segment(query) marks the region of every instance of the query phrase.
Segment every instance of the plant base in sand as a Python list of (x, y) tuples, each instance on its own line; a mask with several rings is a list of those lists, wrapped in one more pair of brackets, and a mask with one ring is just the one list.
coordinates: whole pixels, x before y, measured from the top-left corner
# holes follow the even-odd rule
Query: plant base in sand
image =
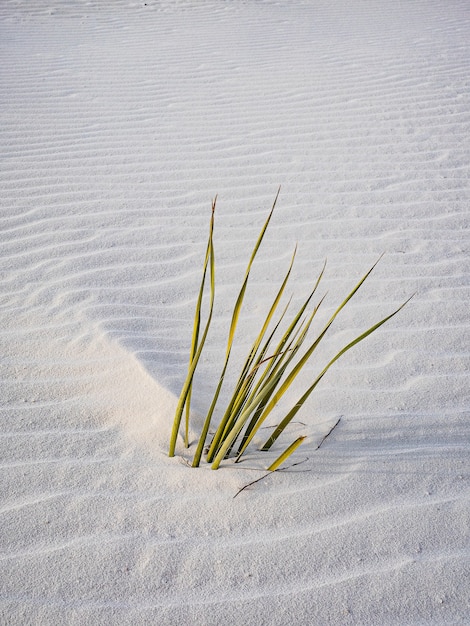
[[(341, 303), (313, 341), (307, 342), (308, 333), (322, 301), (322, 297), (315, 305), (311, 304), (325, 271), (324, 265), (310, 292), (300, 307), (285, 324), (288, 328), (283, 332), (279, 329), (287, 314), (289, 304), (276, 319), (276, 314), (291, 273), (296, 253), (295, 248), (288, 268), (259, 332), (246, 358), (231, 396), (214, 433), (206, 448), (209, 430), (229, 363), (236, 330), (252, 266), (273, 214), (279, 194), (278, 190), (273, 206), (262, 228), (250, 257), (241, 287), (233, 310), (225, 352), (225, 359), (220, 376), (197, 443), (192, 463), (193, 468), (199, 466), (203, 452), (207, 448), (207, 460), (215, 470), (225, 458), (234, 457), (238, 463), (255, 435), (311, 357), (339, 314), (363, 284), (379, 261), (373, 265)], [(179, 398), (170, 440), (169, 456), (174, 456), (176, 444), (184, 412), (184, 444), (189, 447), (188, 437), (192, 388), (194, 375), (202, 352), (213, 316), (215, 289), (215, 261), (213, 237), (216, 200), (213, 200), (208, 240), (195, 312), (188, 373)], [(375, 331), (399, 312), (408, 301), (343, 347), (322, 369), (282, 419), (262, 446), (261, 451), (268, 451), (301, 408), (329, 369), (340, 357)], [(269, 465), (268, 470), (274, 471), (295, 451), (306, 437), (299, 437), (284, 450), (280, 456)], [(209, 285), (209, 303), (206, 323), (201, 327), (202, 304), (207, 281)]]

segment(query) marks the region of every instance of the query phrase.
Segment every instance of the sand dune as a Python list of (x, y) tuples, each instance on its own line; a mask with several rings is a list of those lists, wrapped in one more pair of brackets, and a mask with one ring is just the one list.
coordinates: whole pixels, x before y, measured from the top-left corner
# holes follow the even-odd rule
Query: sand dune
[[(464, 0), (414, 2), (293, 0), (233, 1), (141, 0), (4, 0), (0, 6), (1, 94), (0, 298), (1, 388), (1, 622), (5, 624), (139, 624), (184, 625), (466, 624), (470, 613), (469, 398), (469, 105), (470, 13)], [(219, 375), (230, 315), (247, 257), (281, 183), (281, 196), (253, 272), (233, 361), (249, 347), (296, 245), (300, 246), (292, 279), (295, 300), (309, 291), (327, 257), (325, 317), (381, 254), (386, 252), (370, 279), (342, 314), (334, 332), (294, 388), (294, 399), (337, 349), (416, 292), (416, 296), (399, 315), (336, 364), (290, 429), (309, 437), (291, 460), (299, 464), (266, 478), (235, 496), (244, 485), (264, 475), (265, 457), (253, 450), (244, 464), (191, 470), (180, 441), (175, 459), (166, 456), (173, 414), (186, 371), (193, 311), (205, 247), (212, 198), (218, 193), (215, 233), (218, 284), (215, 317), (194, 396), (193, 441)], [(320, 449), (315, 448), (339, 417), (342, 421)]]

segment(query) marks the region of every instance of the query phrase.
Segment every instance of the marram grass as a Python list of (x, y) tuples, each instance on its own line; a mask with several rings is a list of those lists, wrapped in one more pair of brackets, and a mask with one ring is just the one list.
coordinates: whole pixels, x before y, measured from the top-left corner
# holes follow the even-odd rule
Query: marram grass
[[(208, 442), (208, 436), (229, 362), (239, 319), (252, 266), (273, 214), (279, 194), (278, 190), (274, 203), (257, 239), (249, 260), (242, 284), (234, 306), (225, 349), (225, 359), (196, 447), (192, 463), (192, 467), (199, 467), (205, 449), (207, 462), (216, 470), (224, 459), (234, 457), (236, 462), (240, 461), (254, 437), (311, 357), (338, 315), (368, 278), (378, 261), (370, 268), (341, 303), (313, 341), (307, 343), (307, 336), (316, 314), (323, 301), (323, 297), (313, 307), (311, 303), (324, 274), (324, 265), (310, 292), (301, 306), (289, 320), (285, 321), (290, 302), (285, 306), (281, 314), (276, 314), (290, 276), (296, 254), (294, 250), (289, 266), (258, 333), (246, 358), (227, 405), (219, 413), (221, 417), (213, 435)], [(212, 320), (215, 294), (215, 263), (213, 237), (216, 200), (213, 200), (208, 240), (195, 312), (188, 370), (177, 406), (170, 441), (169, 456), (174, 456), (182, 419), (185, 414), (183, 438), (185, 447), (190, 447), (188, 437), (192, 388), (194, 376)], [(399, 312), (407, 303), (409, 299), (400, 307), (365, 331), (341, 349), (321, 370), (304, 392), (278, 424), (262, 446), (261, 451), (268, 451), (302, 407), (328, 370), (341, 356), (379, 328)], [(269, 465), (268, 470), (275, 471), (298, 447), (307, 437), (301, 436), (287, 446), (280, 456)], [(209, 305), (206, 323), (201, 331), (201, 311), (209, 274)], [(283, 321), (288, 327), (283, 333), (280, 329)]]

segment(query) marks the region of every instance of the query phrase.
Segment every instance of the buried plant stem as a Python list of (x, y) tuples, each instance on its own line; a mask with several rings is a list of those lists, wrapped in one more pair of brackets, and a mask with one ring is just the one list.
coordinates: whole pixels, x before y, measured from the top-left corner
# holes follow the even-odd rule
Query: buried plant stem
[(341, 417), (339, 417), (335, 423), (330, 429), (323, 437), (315, 449), (316, 450), (317, 450), (321, 447), (324, 442), (331, 434), (336, 427), (337, 427), (341, 420)]
[[(267, 473), (255, 480), (243, 486), (233, 497), (234, 498), (238, 496), (242, 491), (266, 478), (272, 474), (277, 471), (285, 471), (291, 468), (301, 464), (307, 461), (308, 457), (301, 461), (297, 462), (287, 467), (278, 467), (274, 469), (270, 470), (268, 469)], [(335, 423), (323, 437), (320, 441), (315, 449), (315, 451), (321, 447), (325, 441), (331, 434), (341, 421), (341, 417), (339, 417)], [(304, 471), (310, 471), (309, 469)]]
[[(296, 466), (300, 465), (304, 463), (308, 460), (308, 457), (300, 461), (299, 461), (287, 467), (280, 467), (272, 471), (268, 471), (268, 472), (257, 479), (243, 486), (233, 497), (233, 499), (237, 497), (241, 492), (253, 485), (270, 476), (276, 472), (286, 471)], [(312, 471), (309, 469), (305, 470), (305, 472)]]

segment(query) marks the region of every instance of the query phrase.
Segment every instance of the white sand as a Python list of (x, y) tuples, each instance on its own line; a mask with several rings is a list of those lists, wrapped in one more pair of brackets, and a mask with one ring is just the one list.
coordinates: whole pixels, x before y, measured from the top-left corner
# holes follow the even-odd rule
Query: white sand
[[(470, 619), (469, 390), (470, 11), (467, 0), (232, 0), (4, 0), (0, 3), (1, 169), (1, 533), (1, 624), (186, 625), (468, 624)], [(237, 343), (241, 351), (249, 346), (296, 241), (300, 247), (292, 283), (297, 297), (307, 293), (327, 256), (325, 316), (380, 254), (387, 253), (366, 285), (344, 312), (329, 342), (295, 387), (300, 392), (334, 351), (416, 291), (418, 295), (402, 313), (335, 365), (292, 427), (309, 437), (291, 460), (305, 463), (274, 474), (232, 498), (243, 485), (261, 476), (267, 458), (253, 451), (244, 465), (192, 469), (166, 453), (174, 408), (186, 371), (194, 303), (206, 241), (211, 198), (219, 193), (216, 229), (218, 284), (216, 316), (194, 399), (196, 433), (219, 372), (230, 312), (248, 255), (280, 183), (283, 187), (278, 207), (255, 267)], [(340, 415), (343, 419), (318, 452), (316, 445)]]

